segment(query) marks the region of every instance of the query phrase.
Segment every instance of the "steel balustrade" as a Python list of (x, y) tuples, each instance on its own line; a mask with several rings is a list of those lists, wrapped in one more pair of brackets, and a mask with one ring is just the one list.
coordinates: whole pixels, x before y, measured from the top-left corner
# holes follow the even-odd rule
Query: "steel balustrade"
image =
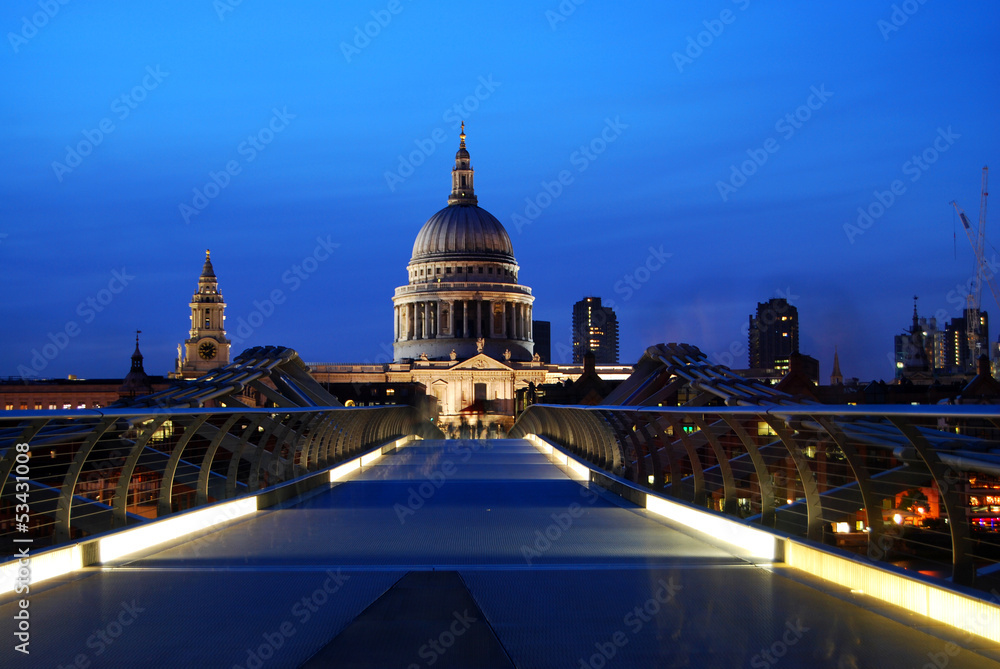
[[(813, 541), (842, 546), (872, 558), (936, 573), (960, 584), (996, 587), (995, 575), (1000, 570), (1000, 407), (979, 405), (891, 406), (835, 406), (787, 403), (751, 406), (651, 407), (617, 406), (580, 407), (533, 405), (520, 416), (509, 434), (514, 439), (534, 434), (552, 441), (594, 466), (662, 494), (739, 517)], [(866, 527), (854, 532), (859, 518)]]
[[(13, 538), (33, 537), (36, 546), (60, 543), (263, 489), (348, 460), (378, 445), (415, 433), (420, 425), (416, 410), (407, 406), (339, 408), (321, 407), (239, 408), (221, 408), (114, 408), (68, 411), (11, 411), (0, 414), (0, 542), (11, 548)], [(29, 527), (19, 526), (15, 518), (19, 492), (31, 509)], [(28, 443), (30, 458), (18, 464), (16, 444)], [(16, 486), (17, 482), (28, 482), (27, 494)]]

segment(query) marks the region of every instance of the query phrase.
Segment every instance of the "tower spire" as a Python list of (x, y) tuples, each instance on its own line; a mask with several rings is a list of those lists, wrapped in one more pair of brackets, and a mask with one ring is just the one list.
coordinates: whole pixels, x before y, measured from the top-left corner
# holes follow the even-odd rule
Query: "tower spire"
[(141, 371), (142, 369), (143, 357), (140, 351), (139, 346), (139, 334), (141, 334), (141, 330), (136, 330), (136, 347), (134, 352), (132, 356), (132, 369), (135, 370), (137, 369)]
[(216, 278), (213, 266), (211, 262), (210, 255), (210, 250), (206, 249), (206, 255), (201, 276), (202, 279), (209, 278)]
[(838, 350), (835, 345), (835, 353), (833, 359), (833, 367), (830, 379), (830, 385), (843, 385), (843, 376), (840, 367)]
[(466, 138), (463, 121), (461, 126), (460, 139), (460, 146), (456, 154), (455, 166), (452, 172), (452, 192), (448, 199), (448, 205), (478, 205), (478, 200), (474, 192), (473, 182), (474, 172), (472, 168), (470, 155), (466, 148), (465, 142)]

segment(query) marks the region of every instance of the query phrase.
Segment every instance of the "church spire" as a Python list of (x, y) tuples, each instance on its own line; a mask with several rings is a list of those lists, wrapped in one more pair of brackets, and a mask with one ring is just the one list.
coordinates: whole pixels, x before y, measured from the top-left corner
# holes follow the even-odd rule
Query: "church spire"
[(138, 396), (146, 395), (152, 393), (152, 388), (150, 380), (143, 367), (143, 357), (139, 348), (139, 335), (142, 330), (136, 330), (136, 347), (134, 352), (131, 357), (131, 367), (118, 390), (119, 400), (132, 399)]
[(134, 370), (143, 371), (143, 357), (139, 348), (139, 334), (141, 334), (141, 330), (136, 330), (136, 345), (135, 350), (131, 357), (132, 361), (132, 365), (131, 369)]
[(843, 385), (843, 376), (840, 367), (838, 350), (835, 346), (835, 352), (833, 360), (833, 367), (830, 379), (830, 385)]
[(471, 166), (470, 155), (466, 148), (465, 141), (464, 120), (461, 127), (460, 146), (456, 154), (456, 161), (452, 173), (452, 179), (453, 185), (451, 194), (448, 200), (448, 205), (478, 205), (478, 200), (474, 193), (473, 182), (474, 171)]

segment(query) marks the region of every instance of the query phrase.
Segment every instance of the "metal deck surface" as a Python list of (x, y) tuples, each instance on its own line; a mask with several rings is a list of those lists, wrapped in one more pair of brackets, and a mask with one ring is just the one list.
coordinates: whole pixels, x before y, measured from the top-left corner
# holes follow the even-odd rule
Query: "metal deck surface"
[[(599, 668), (604, 667), (996, 667), (996, 646), (957, 635), (914, 615), (881, 616), (881, 608), (858, 596), (810, 587), (806, 575), (785, 576), (785, 568), (752, 565), (699, 537), (676, 529), (599, 491), (570, 480), (527, 442), (514, 440), (421, 441), (385, 458), (349, 479), (282, 508), (263, 511), (193, 540), (177, 543), (104, 569), (93, 569), (40, 586), (31, 596), (32, 636), (30, 657), (15, 653), (9, 637), (0, 648), (0, 666), (163, 667), (309, 667), (348, 666), (475, 666), (478, 649), (491, 666)], [(405, 577), (409, 572), (451, 571), (445, 580)], [(0, 601), (0, 618), (10, 621), (17, 605), (8, 597)], [(956, 650), (949, 639), (975, 650)]]

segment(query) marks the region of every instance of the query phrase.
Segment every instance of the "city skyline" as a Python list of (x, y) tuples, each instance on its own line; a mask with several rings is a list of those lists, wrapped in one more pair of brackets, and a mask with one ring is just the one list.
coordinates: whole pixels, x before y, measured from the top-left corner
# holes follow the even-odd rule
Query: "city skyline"
[[(223, 2), (180, 2), (167, 17), (151, 9), (56, 5), (50, 16), (38, 2), (14, 2), (1, 11), (4, 68), (3, 135), (0, 261), (8, 291), (1, 310), (0, 376), (31, 368), (41, 377), (125, 375), (137, 328), (148, 373), (167, 374), (188, 331), (188, 303), (208, 247), (226, 300), (233, 354), (262, 343), (290, 346), (311, 362), (372, 362), (392, 359), (393, 324), (386, 313), (421, 224), (445, 204), (460, 122), (465, 119), (480, 203), (508, 229), (524, 283), (535, 290), (535, 318), (552, 322), (554, 362), (569, 362), (572, 304), (586, 295), (601, 296), (619, 315), (622, 363), (632, 364), (654, 343), (683, 342), (698, 346), (714, 362), (742, 369), (747, 361), (746, 318), (757, 303), (783, 297), (800, 310), (800, 352), (817, 358), (825, 381), (837, 348), (845, 377), (892, 379), (894, 338), (909, 326), (914, 294), (921, 317), (960, 317), (973, 256), (948, 202), (956, 200), (977, 220), (981, 168), (998, 154), (1000, 135), (991, 122), (1000, 52), (992, 39), (1000, 9), (990, 4), (845, 7), (778, 9), (743, 0), (684, 6), (517, 3), (503, 8), (378, 2), (280, 8)], [(33, 350), (67, 342), (40, 370), (32, 364)], [(983, 311), (997, 310), (984, 290)]]

